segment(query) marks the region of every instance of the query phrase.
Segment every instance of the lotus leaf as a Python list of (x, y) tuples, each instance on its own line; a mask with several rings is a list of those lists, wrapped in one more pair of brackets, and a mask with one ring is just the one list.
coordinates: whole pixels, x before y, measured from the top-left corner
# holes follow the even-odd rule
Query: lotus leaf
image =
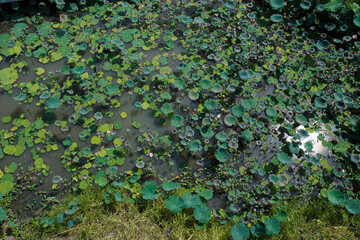
[(173, 117), (172, 115), (171, 125), (175, 127), (179, 127), (183, 126), (184, 122), (184, 118), (182, 116), (178, 115), (174, 115)]
[(199, 86), (203, 89), (209, 89), (212, 85), (212, 83), (210, 79), (204, 79), (199, 82)]
[(343, 193), (336, 189), (332, 189), (327, 191), (327, 196), (329, 201), (334, 204), (339, 204), (343, 203), (345, 199), (345, 195)]
[(21, 92), (19, 95), (13, 98), (15, 101), (22, 101), (26, 99), (27, 97), (27, 95), (26, 94)]
[(16, 82), (18, 78), (18, 73), (16, 69), (9, 67), (7, 68), (3, 68), (5, 69), (0, 70), (0, 83), (4, 85), (8, 85), (12, 84)]
[(319, 50), (326, 50), (330, 47), (330, 43), (326, 40), (319, 40), (316, 45)]
[(274, 108), (270, 107), (266, 109), (266, 114), (269, 119), (275, 119), (277, 116), (277, 112)]
[(274, 14), (270, 16), (270, 20), (273, 22), (278, 23), (283, 21), (283, 19), (282, 15), (278, 14)]
[(183, 209), (184, 203), (183, 199), (182, 199), (175, 195), (171, 195), (165, 202), (165, 204), (166, 208), (170, 210), (174, 213), (177, 213)]
[(238, 74), (239, 74), (239, 76), (241, 79), (246, 81), (254, 77), (255, 75), (253, 71), (249, 70), (240, 70)]
[(232, 227), (231, 232), (231, 236), (232, 236), (234, 240), (238, 240), (247, 239), (250, 237), (250, 232), (248, 228), (247, 228), (245, 224), (241, 223), (237, 223)]
[(315, 102), (315, 105), (320, 108), (326, 108), (327, 106), (326, 102), (323, 98), (317, 97), (314, 102)]
[(278, 234), (280, 232), (281, 228), (280, 224), (279, 226), (279, 222), (276, 218), (273, 218), (265, 220), (265, 227), (266, 233), (270, 235), (274, 234)]
[(156, 193), (157, 187), (155, 183), (156, 182), (150, 181), (146, 181), (144, 185), (141, 190), (141, 193), (144, 199), (148, 199), (151, 200), (155, 199), (158, 195), (157, 191)]
[(7, 123), (11, 122), (12, 119), (11, 116), (4, 116), (2, 119), (2, 123)]
[(205, 108), (210, 111), (219, 107), (219, 103), (215, 102), (217, 101), (213, 99), (207, 99), (204, 103)]
[(189, 193), (187, 193), (183, 195), (182, 198), (184, 202), (184, 208), (195, 208), (197, 206), (202, 204), (202, 201), (198, 195), (192, 195)]
[(231, 115), (227, 115), (224, 120), (224, 121), (227, 126), (231, 126), (235, 125), (238, 121), (237, 118)]
[(3, 207), (0, 207), (0, 221), (4, 221), (6, 219), (7, 215), (7, 211), (4, 210)]
[(270, 0), (270, 6), (271, 6), (273, 10), (281, 10), (285, 5), (285, 4), (284, 0)]
[(45, 103), (46, 107), (49, 109), (56, 109), (61, 107), (62, 105), (62, 104), (59, 99), (55, 97), (52, 97), (48, 99)]
[(245, 108), (241, 105), (235, 105), (231, 110), (233, 115), (237, 116), (235, 117), (240, 117), (244, 116), (245, 110)]
[(287, 153), (283, 152), (278, 152), (276, 155), (277, 158), (281, 163), (286, 164), (290, 163), (292, 160), (292, 159)]
[(173, 112), (173, 108), (171, 104), (169, 103), (164, 103), (161, 108), (162, 109), (160, 109), (162, 113), (167, 114), (171, 113)]
[(223, 142), (225, 142), (228, 137), (228, 135), (227, 134), (223, 132), (220, 132), (216, 134), (215, 137), (218, 141)]
[(201, 128), (200, 131), (201, 135), (205, 138), (209, 139), (210, 138), (214, 135), (214, 133), (210, 127), (206, 126), (205, 126)]
[(256, 101), (252, 99), (244, 99), (246, 100), (242, 100), (242, 106), (248, 109), (250, 109), (255, 108), (256, 104)]
[(360, 214), (360, 200), (355, 200), (355, 199), (353, 200), (349, 200), (347, 201), (345, 206), (348, 211), (353, 214)]
[(211, 216), (211, 212), (209, 208), (202, 204), (196, 207), (194, 211), (194, 215), (195, 219), (199, 221), (201, 223), (205, 223), (209, 220)]
[(248, 143), (253, 140), (253, 136), (252, 132), (248, 129), (246, 130), (242, 133), (240, 137), (241, 139), (244, 143)]
[(202, 146), (200, 140), (196, 140), (192, 141), (189, 145), (189, 147), (190, 151), (197, 152), (202, 150)]
[(115, 201), (118, 202), (123, 201), (123, 199), (120, 192), (116, 191), (114, 197), (115, 195)]
[(162, 183), (162, 187), (165, 191), (169, 191), (180, 188), (182, 186), (178, 183), (171, 182), (165, 181)]
[(265, 225), (261, 223), (260, 223), (256, 224), (257, 225), (251, 227), (251, 233), (256, 237), (261, 237), (265, 235), (266, 234)]
[(223, 149), (219, 149), (221, 148), (217, 149), (215, 153), (216, 159), (220, 162), (226, 162), (228, 160), (228, 156), (229, 154), (227, 150)]
[(111, 84), (106, 85), (105, 89), (105, 93), (110, 96), (114, 96), (114, 95), (118, 94), (119, 90), (117, 87), (118, 86), (114, 83), (109, 83)]

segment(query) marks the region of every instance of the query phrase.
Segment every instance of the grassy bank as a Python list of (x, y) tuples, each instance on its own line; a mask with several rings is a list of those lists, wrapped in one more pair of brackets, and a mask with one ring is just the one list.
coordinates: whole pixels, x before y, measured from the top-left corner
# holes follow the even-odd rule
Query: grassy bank
[[(66, 221), (61, 224), (54, 224), (44, 227), (44, 219), (40, 218), (36, 220), (27, 221), (12, 228), (3, 223), (2, 233), (21, 239), (226, 239), (231, 238), (230, 230), (232, 226), (228, 224), (222, 225), (212, 217), (205, 230), (195, 230), (194, 221), (191, 210), (181, 212), (177, 214), (172, 213), (164, 206), (165, 198), (161, 197), (153, 201), (148, 201), (137, 203), (116, 202), (109, 205), (104, 202), (104, 193), (100, 190), (91, 189), (81, 196), (68, 195), (68, 201), (78, 201), (78, 210), (70, 216), (80, 222), (70, 227), (66, 226)], [(287, 220), (281, 224), (281, 234), (265, 237), (261, 239), (360, 239), (360, 216), (348, 213), (344, 208), (332, 205), (326, 201), (318, 201), (306, 203), (297, 201), (291, 202), (286, 210), (288, 215)], [(57, 214), (69, 208), (67, 204), (60, 204), (47, 212), (46, 217), (56, 219)]]

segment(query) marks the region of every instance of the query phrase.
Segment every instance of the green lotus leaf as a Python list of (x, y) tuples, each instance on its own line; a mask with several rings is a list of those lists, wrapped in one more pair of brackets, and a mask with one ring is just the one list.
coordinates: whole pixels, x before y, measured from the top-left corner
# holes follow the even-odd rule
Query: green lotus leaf
[(7, 215), (7, 211), (2, 208), (4, 207), (0, 207), (0, 221), (4, 221), (6, 219)]
[(4, 85), (8, 85), (12, 84), (16, 82), (19, 76), (18, 77), (18, 73), (16, 69), (9, 67), (0, 70), (0, 83)]
[(178, 78), (174, 80), (172, 84), (177, 88), (181, 90), (182, 89), (183, 89), (185, 84), (185, 80), (181, 78)]
[(275, 119), (277, 116), (277, 112), (274, 108), (270, 107), (266, 109), (266, 114), (269, 119)]
[(308, 141), (304, 143), (304, 146), (307, 151), (311, 152), (313, 148), (313, 144), (309, 141)]
[(122, 196), (120, 192), (116, 191), (114, 197), (115, 197), (115, 201), (118, 202), (124, 201), (123, 200)]
[(248, 143), (253, 140), (253, 136), (252, 132), (248, 129), (246, 130), (241, 134), (240, 138), (244, 143)]
[(193, 90), (189, 91), (188, 95), (191, 100), (197, 100), (199, 97), (199, 93)]
[(16, 145), (15, 150), (13, 154), (15, 156), (20, 156), (25, 152), (26, 148), (26, 146), (22, 145), (18, 145), (20, 144)]
[(360, 122), (360, 117), (356, 115), (352, 116), (351, 116), (349, 120), (349, 124), (352, 126), (356, 127)]
[(220, 104), (215, 101), (217, 100), (211, 99), (207, 99), (204, 103), (205, 108), (210, 111), (214, 109), (219, 108), (219, 106)]
[(199, 86), (203, 89), (210, 89), (208, 88), (212, 87), (212, 83), (210, 79), (203, 79), (199, 82)]
[(96, 177), (95, 179), (95, 183), (100, 186), (103, 187), (107, 184), (107, 179), (103, 177), (99, 176), (101, 177)]
[(222, 92), (223, 88), (219, 83), (215, 83), (211, 88), (211, 91), (215, 93), (219, 93)]
[(105, 94), (110, 95), (108, 96), (113, 96), (117, 94), (118, 94), (119, 90), (116, 84), (115, 83), (111, 83), (107, 85), (106, 84), (105, 90)]
[(353, 22), (355, 26), (360, 27), (360, 15), (355, 16), (357, 15), (355, 15), (353, 19)]
[(201, 128), (200, 131), (201, 135), (205, 138), (209, 139), (210, 138), (214, 135), (214, 133), (210, 127), (206, 126), (205, 126)]
[(146, 181), (144, 185), (141, 190), (142, 197), (145, 199), (154, 200), (158, 195), (157, 191), (156, 193), (157, 188), (156, 183), (153, 181)]
[(75, 66), (71, 71), (73, 74), (80, 75), (84, 73), (85, 72), (85, 68), (82, 66)]
[(200, 191), (197, 190), (199, 196), (204, 198), (205, 200), (209, 200), (213, 198), (213, 191), (209, 189), (204, 189)]
[(215, 155), (215, 156), (218, 161), (223, 163), (227, 161), (228, 160), (228, 156), (229, 154), (227, 150), (219, 148), (219, 149), (216, 150)]
[(22, 101), (26, 99), (27, 97), (27, 95), (25, 93), (21, 92), (20, 94), (15, 97), (12, 98), (16, 101)]
[(290, 163), (292, 160), (292, 159), (287, 153), (283, 152), (278, 152), (276, 155), (277, 158), (281, 163), (286, 164)]
[(316, 104), (314, 105), (320, 108), (326, 108), (327, 106), (326, 101), (323, 99), (319, 97), (317, 97), (314, 102)]
[(306, 117), (300, 114), (296, 114), (295, 118), (296, 122), (300, 123), (302, 125), (307, 125), (308, 123)]
[(171, 210), (173, 213), (177, 213), (181, 211), (184, 205), (184, 200), (175, 195), (171, 195), (165, 202), (165, 205), (167, 209)]
[(278, 23), (283, 21), (283, 19), (282, 15), (278, 14), (273, 14), (270, 16), (270, 20), (273, 22)]
[[(4, 195), (5, 195), (11, 191), (13, 189), (14, 185), (13, 180), (9, 179), (11, 180), (4, 180), (6, 174), (5, 174), (2, 181), (0, 181), (0, 193)], [(10, 176), (12, 176), (11, 174)]]
[(62, 105), (62, 104), (59, 99), (55, 97), (53, 97), (49, 98), (45, 103), (45, 106), (49, 109), (56, 109), (61, 107)]
[(52, 95), (48, 92), (44, 92), (38, 97), (41, 99), (49, 99), (51, 96)]
[(291, 153), (298, 154), (300, 150), (299, 144), (293, 141), (289, 143), (289, 148)]
[(329, 41), (325, 40), (320, 40), (318, 41), (317, 42), (316, 47), (320, 50), (327, 50), (330, 46), (330, 45)]
[(227, 134), (223, 132), (220, 132), (216, 134), (215, 137), (218, 141), (223, 142), (225, 142), (227, 140), (228, 136)]
[(91, 144), (96, 145), (100, 145), (102, 142), (102, 138), (97, 136), (93, 136), (91, 139)]
[(194, 214), (195, 219), (199, 221), (201, 223), (205, 223), (209, 220), (211, 216), (211, 212), (209, 208), (202, 204), (196, 207), (193, 214)]
[(245, 224), (241, 223), (236, 223), (231, 229), (231, 235), (234, 240), (239, 240), (248, 239), (250, 236), (250, 232), (248, 228), (247, 228)]
[(252, 99), (244, 99), (246, 100), (242, 100), (242, 106), (248, 109), (250, 109), (255, 108), (256, 104), (256, 101)]
[(285, 5), (285, 4), (284, 0), (270, 0), (270, 5), (273, 10), (281, 10)]
[(236, 105), (232, 107), (231, 111), (233, 115), (237, 117), (241, 117), (244, 116), (245, 110), (245, 108), (241, 105)]
[(171, 125), (175, 127), (179, 127), (183, 126), (184, 122), (184, 118), (182, 116), (178, 115), (174, 115), (173, 117), (172, 115), (171, 124)]
[(169, 103), (164, 103), (161, 107), (160, 109), (162, 113), (167, 114), (171, 113), (173, 112), (173, 108), (171, 104)]
[(267, 219), (265, 222), (265, 227), (266, 233), (270, 235), (274, 234), (278, 234), (280, 232), (281, 228), (280, 224), (279, 226), (279, 221), (275, 218), (270, 218), (272, 219)]
[(248, 80), (254, 77), (255, 75), (253, 71), (249, 70), (240, 70), (238, 73), (240, 78), (243, 80), (247, 81)]
[(164, 181), (162, 184), (162, 186), (163, 190), (168, 191), (169, 191), (180, 188), (182, 186), (178, 183), (170, 182), (168, 181)]
[(12, 162), (10, 165), (5, 167), (4, 170), (6, 173), (14, 173), (16, 170), (18, 166), (15, 162)]
[(360, 214), (360, 200), (355, 200), (355, 199), (353, 200), (348, 200), (345, 206), (345, 207), (350, 213), (355, 214)]
[(238, 121), (239, 120), (235, 117), (231, 115), (227, 115), (224, 120), (224, 121), (227, 126), (231, 126), (236, 125), (236, 124)]
[(265, 225), (261, 223), (260, 223), (256, 224), (257, 225), (251, 227), (251, 233), (256, 237), (261, 237), (265, 235), (266, 234)]
[(197, 152), (202, 150), (202, 146), (200, 140), (196, 139), (198, 140), (191, 141), (191, 144), (190, 142), (189, 147), (190, 151)]
[(184, 208), (194, 208), (199, 205), (203, 204), (202, 200), (201, 199), (198, 195), (192, 195), (189, 193), (187, 193), (183, 195), (182, 198), (184, 202)]
[(345, 199), (345, 195), (340, 191), (336, 189), (332, 189), (327, 191), (327, 196), (329, 201), (334, 204), (339, 204), (343, 203)]
[(314, 165), (318, 165), (320, 162), (321, 161), (317, 158), (313, 156), (311, 157), (310, 157), (309, 161)]
[(2, 123), (7, 123), (11, 122), (12, 119), (11, 116), (4, 116), (2, 119)]

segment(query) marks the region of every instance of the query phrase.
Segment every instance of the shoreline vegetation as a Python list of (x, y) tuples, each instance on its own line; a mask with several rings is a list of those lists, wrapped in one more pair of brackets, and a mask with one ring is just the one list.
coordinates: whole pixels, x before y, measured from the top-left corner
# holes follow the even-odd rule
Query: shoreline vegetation
[[(157, 199), (140, 203), (134, 202), (117, 202), (109, 205), (103, 200), (104, 192), (100, 189), (90, 188), (80, 195), (66, 195), (67, 201), (55, 206), (44, 213), (49, 218), (55, 216), (66, 209), (69, 201), (78, 200), (78, 211), (72, 217), (83, 220), (76, 225), (72, 227), (60, 225), (53, 225), (44, 227), (42, 219), (30, 219), (10, 230), (3, 226), (2, 233), (6, 233), (18, 239), (67, 239), (71, 240), (80, 239), (169, 239), (216, 239), (223, 240), (231, 238), (231, 224), (222, 225), (212, 217), (203, 230), (197, 230), (194, 226), (195, 221), (191, 211), (183, 211), (175, 215), (165, 207), (165, 196)], [(327, 239), (360, 239), (360, 215), (352, 215), (345, 209), (339, 206), (329, 205), (326, 199), (304, 201), (298, 199), (290, 202), (285, 209), (287, 214), (281, 224), (281, 232), (275, 235), (258, 238), (264, 240), (284, 240), (289, 239), (296, 240), (304, 239), (308, 240)], [(280, 204), (272, 208), (275, 212), (284, 205)], [(249, 239), (258, 239), (252, 235)]]

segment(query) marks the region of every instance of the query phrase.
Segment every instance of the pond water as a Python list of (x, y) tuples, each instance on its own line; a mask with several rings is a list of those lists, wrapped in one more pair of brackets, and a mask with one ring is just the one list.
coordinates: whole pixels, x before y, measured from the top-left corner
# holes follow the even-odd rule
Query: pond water
[[(13, 197), (12, 209), (26, 217), (41, 212), (41, 208), (59, 200), (68, 191), (80, 192), (93, 185), (105, 191), (104, 201), (110, 203), (109, 195), (116, 199), (116, 189), (124, 188), (134, 193), (133, 198), (154, 199), (158, 193), (175, 195), (185, 199), (191, 194), (198, 196), (201, 204), (208, 204), (206, 208), (225, 209), (228, 221), (234, 218), (249, 224), (258, 222), (261, 216), (271, 212), (271, 204), (297, 196), (307, 197), (311, 193), (325, 195), (334, 185), (351, 199), (358, 199), (358, 191), (347, 191), (344, 183), (356, 185), (358, 181), (356, 177), (359, 150), (354, 147), (360, 142), (355, 136), (359, 132), (357, 72), (358, 68), (358, 42), (350, 40), (339, 47), (334, 39), (311, 36), (303, 27), (280, 21), (268, 8), (255, 14), (266, 3), (209, 1), (191, 2), (168, 1), (160, 2), (146, 1), (142, 4), (122, 2), (90, 5), (79, 11), (62, 12), (52, 17), (33, 15), (18, 17), (16, 22), (2, 22), (0, 26), (0, 159), (0, 193), (6, 197)], [(10, 19), (17, 15), (4, 17)]]

